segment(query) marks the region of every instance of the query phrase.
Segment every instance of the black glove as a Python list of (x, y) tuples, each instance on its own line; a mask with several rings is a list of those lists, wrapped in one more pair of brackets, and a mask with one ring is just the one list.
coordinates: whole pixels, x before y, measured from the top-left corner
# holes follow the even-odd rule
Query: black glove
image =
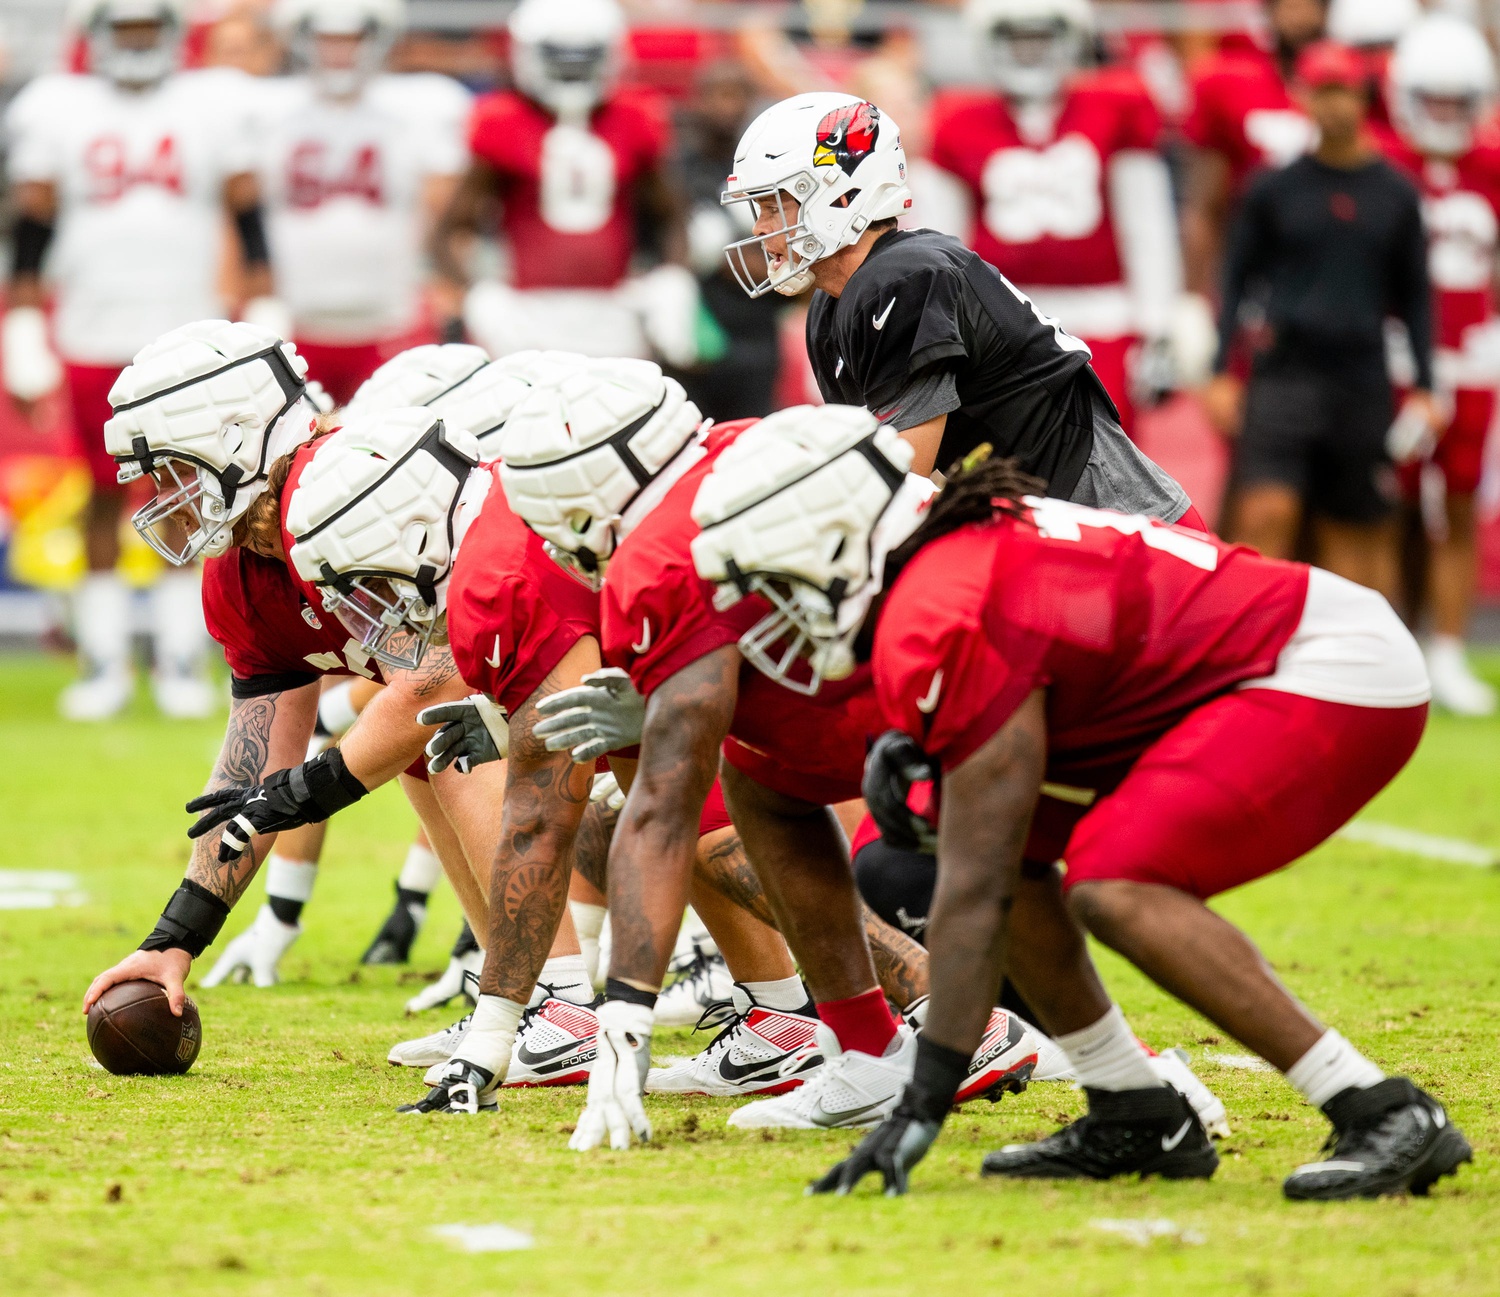
[(883, 840), (894, 848), (936, 855), (937, 843), (935, 825), (911, 809), (908, 800), (912, 785), (923, 780), (931, 780), (934, 786), (934, 803), (941, 776), (940, 767), (910, 736), (899, 730), (889, 730), (877, 739), (867, 757), (862, 784), (862, 791), (870, 812), (880, 829)]
[(240, 858), (254, 835), (281, 831), (321, 821), (365, 796), (368, 790), (348, 771), (339, 748), (331, 748), (298, 766), (274, 773), (257, 786), (228, 788), (204, 794), (187, 803), (186, 811), (202, 815), (187, 832), (192, 840), (204, 835), (220, 825), (225, 825), (218, 853), (221, 863)]

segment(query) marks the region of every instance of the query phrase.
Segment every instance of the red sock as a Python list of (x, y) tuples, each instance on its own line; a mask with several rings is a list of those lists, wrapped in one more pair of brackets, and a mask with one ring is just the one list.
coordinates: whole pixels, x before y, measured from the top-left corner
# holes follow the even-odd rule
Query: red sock
[(877, 987), (859, 995), (841, 1000), (820, 1002), (816, 1006), (820, 1018), (836, 1035), (843, 1051), (855, 1050), (880, 1057), (897, 1033), (898, 1025), (890, 1011), (883, 992)]

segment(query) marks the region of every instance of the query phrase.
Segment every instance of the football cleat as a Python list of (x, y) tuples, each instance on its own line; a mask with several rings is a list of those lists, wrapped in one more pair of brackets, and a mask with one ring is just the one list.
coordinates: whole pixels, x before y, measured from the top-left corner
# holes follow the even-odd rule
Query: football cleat
[(1424, 1197), (1438, 1179), (1456, 1173), (1462, 1163), (1472, 1161), (1472, 1149), (1464, 1136), (1450, 1121), (1443, 1106), (1406, 1077), (1389, 1077), (1370, 1087), (1345, 1089), (1322, 1106), (1335, 1128), (1324, 1148), (1333, 1155), (1325, 1160), (1300, 1166), (1284, 1181), (1284, 1196), (1297, 1201), (1330, 1201), (1408, 1193)]
[(420, 932), (426, 916), (426, 905), (419, 902), (402, 900), (400, 887), (399, 882), (396, 886), (397, 902), (362, 957), (360, 963), (368, 965), (397, 965), (409, 962), (411, 948)]
[(730, 1001), (734, 984), (733, 978), (721, 954), (696, 944), (683, 969), (683, 975), (658, 996), (653, 1015), (655, 1027), (693, 1027), (710, 1008)]
[[(967, 1076), (954, 1099), (955, 1106), (981, 1097), (997, 1103), (1006, 1093), (1018, 1094), (1025, 1090), (1037, 1065), (1044, 1037), (1039, 1031), (1017, 1015), (996, 1007), (991, 1012), (983, 1037), (971, 1060)], [(925, 1023), (929, 997), (924, 996), (908, 1005), (901, 1016), (914, 1031), (919, 1031)]]
[(1082, 1117), (1040, 1142), (1008, 1146), (984, 1157), (981, 1174), (1016, 1178), (1105, 1179), (1129, 1175), (1159, 1175), (1167, 1179), (1210, 1178), (1218, 1164), (1218, 1156), (1190, 1102), (1170, 1085), (1118, 1092), (1085, 1088), (1090, 1110)]
[(826, 1061), (798, 1087), (782, 1095), (753, 1102), (731, 1114), (727, 1125), (741, 1129), (774, 1127), (796, 1129), (867, 1128), (878, 1124), (893, 1112), (914, 1069), (917, 1035), (903, 1024), (883, 1057), (876, 1057), (857, 1051), (842, 1051), (832, 1030), (820, 1022), (816, 1029), (816, 1047)]
[(127, 669), (102, 671), (74, 682), (65, 687), (59, 697), (59, 710), (64, 718), (71, 721), (92, 722), (108, 720), (119, 714), (132, 699), (136, 683)]
[(527, 1009), (521, 1020), (504, 1086), (554, 1086), (586, 1083), (597, 1053), (598, 1020), (594, 1009), (549, 996), (540, 1004)]
[(446, 969), (439, 979), (408, 1000), (405, 1007), (408, 1013), (416, 1013), (443, 1006), (460, 994), (467, 995), (472, 1006), (477, 990), (477, 980), (483, 968), (484, 952), (476, 946), (452, 956)]
[(445, 1068), (441, 1078), (424, 1098), (412, 1104), (398, 1106), (397, 1112), (417, 1114), (440, 1113), (473, 1115), (498, 1109), (497, 1087), (493, 1072), (461, 1059), (453, 1059)]
[(1456, 715), (1471, 717), (1486, 717), (1494, 714), (1497, 706), (1496, 689), (1475, 675), (1468, 662), (1462, 642), (1448, 637), (1435, 637), (1427, 646), (1425, 654), (1434, 704)]
[[(445, 1063), (454, 1056), (470, 1022), (471, 1014), (467, 1013), (456, 1022), (435, 1033), (399, 1043), (388, 1052), (388, 1061), (391, 1065), (424, 1068)], [(470, 973), (472, 993), (477, 998), (477, 979)]]
[(731, 989), (731, 1004), (714, 1006), (702, 1013), (697, 1030), (723, 1024), (723, 1029), (702, 1052), (673, 1066), (651, 1070), (644, 1085), (647, 1093), (701, 1094), (717, 1096), (778, 1095), (800, 1086), (808, 1073), (822, 1065), (823, 1057), (817, 1046), (818, 1019), (811, 1003), (795, 1013), (758, 1006), (750, 992), (736, 982)]
[(200, 675), (184, 672), (160, 671), (152, 674), (151, 685), (154, 700), (158, 710), (165, 718), (175, 720), (197, 720), (211, 716), (222, 708), (221, 695), (210, 680)]
[(303, 931), (300, 924), (287, 925), (276, 917), (269, 904), (263, 904), (250, 927), (230, 942), (201, 985), (205, 988), (215, 987), (228, 980), (240, 983), (251, 981), (258, 989), (277, 985), (279, 961)]
[(1191, 1069), (1186, 1051), (1176, 1047), (1151, 1057), (1150, 1064), (1161, 1080), (1176, 1089), (1191, 1103), (1208, 1135), (1216, 1139), (1226, 1139), (1232, 1134), (1224, 1104)]

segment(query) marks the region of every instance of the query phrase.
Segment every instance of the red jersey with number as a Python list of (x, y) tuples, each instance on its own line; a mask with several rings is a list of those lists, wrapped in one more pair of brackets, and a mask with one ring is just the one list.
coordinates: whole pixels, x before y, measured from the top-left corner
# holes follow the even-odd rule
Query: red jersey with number
[(1196, 146), (1222, 154), (1229, 164), (1232, 190), (1239, 192), (1251, 172), (1263, 166), (1284, 166), (1308, 151), (1316, 140), (1315, 127), (1293, 101), (1273, 56), (1248, 44), (1228, 48), (1205, 62), (1192, 81), (1193, 106), (1183, 130)]
[[(714, 585), (698, 577), (689, 548), (700, 529), (690, 515), (697, 491), (720, 455), (755, 419), (715, 427), (704, 444), (702, 456), (628, 536), (610, 562), (603, 594), (603, 639), (606, 662), (629, 671), (636, 688), (646, 697), (679, 671), (720, 648), (732, 645), (771, 609), (760, 597), (748, 596), (724, 612), (713, 607)], [(858, 797), (867, 745), (883, 728), (868, 666), (842, 682), (827, 682), (811, 698), (796, 694), (745, 663), (739, 673), (737, 703), (724, 753), (730, 763), (778, 792), (824, 805)]]
[(625, 278), (635, 244), (633, 188), (644, 175), (656, 170), (668, 147), (669, 125), (654, 99), (621, 92), (596, 108), (586, 127), (563, 124), (534, 102), (512, 91), (484, 95), (476, 104), (468, 135), (471, 152), (496, 172), (499, 179), (502, 229), (511, 244), (516, 288), (612, 288)]
[(514, 715), (578, 641), (588, 635), (599, 639), (599, 597), (546, 556), (542, 542), (510, 509), (500, 483), (497, 464), (490, 466), (492, 481), (480, 511), (462, 538), (447, 589), (447, 620), (451, 651), (462, 678), (471, 686), (487, 693)]
[(1044, 143), (1024, 141), (1006, 99), (995, 94), (938, 96), (933, 109), (933, 161), (965, 182), (977, 208), (973, 249), (1016, 285), (1074, 286), (1119, 284), (1123, 279), (1109, 189), (1109, 164), (1121, 152), (1157, 150), (1162, 130), (1161, 118), (1139, 77), (1127, 69), (1110, 69), (1076, 80), (1067, 91), (1051, 139)]
[(1094, 789), (1098, 771), (1117, 771), (1195, 708), (1245, 681), (1270, 675), (1302, 618), (1309, 583), (1306, 566), (1270, 560), (1202, 533), (1055, 500), (1030, 500), (1026, 517), (968, 526), (925, 546), (896, 579), (876, 630), (874, 673), (885, 720), (910, 734), (951, 771), (992, 737), (1036, 688), (1047, 689), (1048, 779)]

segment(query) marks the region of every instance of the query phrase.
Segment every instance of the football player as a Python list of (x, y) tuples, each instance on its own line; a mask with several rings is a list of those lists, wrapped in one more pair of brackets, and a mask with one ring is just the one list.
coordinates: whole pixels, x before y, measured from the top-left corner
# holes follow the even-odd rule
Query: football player
[(1328, 38), (1353, 49), (1365, 59), (1369, 73), (1370, 120), (1380, 126), (1390, 126), (1390, 105), (1387, 97), (1389, 64), (1398, 40), (1423, 17), (1420, 0), (1330, 0), (1326, 26)]
[(846, 94), (818, 93), (795, 96), (765, 110), (742, 136), (724, 201), (749, 203), (755, 214), (754, 233), (726, 250), (742, 284), (752, 296), (817, 289), (807, 320), (808, 352), (825, 400), (865, 406), (903, 433), (917, 451), (917, 472), (950, 468), (981, 443), (993, 443), (1047, 481), (1052, 494), (1087, 504), (1123, 508), (1177, 521), (1192, 510), (1187, 497), (1172, 479), (1138, 451), (1121, 429), (1113, 403), (1090, 365), (1090, 348), (1041, 311), (992, 266), (952, 237), (928, 230), (897, 230), (896, 222), (911, 200), (898, 128), (877, 106)]
[[(509, 247), (509, 283), (480, 282), (468, 294), (463, 315), (469, 334), (495, 357), (532, 348), (568, 350), (594, 356), (646, 356), (653, 347), (668, 362), (683, 368), (695, 361), (696, 282), (686, 267), (685, 205), (664, 175), (670, 126), (656, 101), (615, 87), (625, 40), (624, 18), (614, 0), (522, 0), (508, 19), (514, 88), (480, 97), (470, 122), (469, 145), (473, 160), (433, 239), (436, 264), (455, 284), (469, 283), (464, 254), (498, 209), (499, 230)], [(639, 228), (655, 230), (662, 264), (639, 284), (627, 284)]]
[(1093, 368), (1114, 402), (1127, 435), (1133, 430), (1136, 391), (1164, 392), (1174, 386), (1170, 338), (1183, 276), (1176, 213), (1167, 165), (1158, 152), (1163, 123), (1139, 75), (1124, 68), (1083, 71), (1095, 36), (1094, 16), (1089, 0), (970, 0), (965, 18), (982, 47), (999, 94), (940, 95), (933, 106), (932, 161), (964, 182), (977, 216), (968, 244), (1031, 300), (1036, 309), (1088, 345)]
[[(1057, 877), (1053, 861), (1067, 860), (1061, 884), (1070, 913), (1097, 938), (1278, 1069), (1334, 1125), (1331, 1156), (1296, 1169), (1284, 1184), (1288, 1198), (1323, 1200), (1422, 1192), (1472, 1155), (1440, 1104), (1405, 1077), (1391, 1077), (1287, 993), (1248, 938), (1203, 902), (1287, 865), (1331, 835), (1405, 766), (1426, 725), (1428, 686), (1420, 649), (1380, 595), (1317, 569), (1269, 560), (1198, 532), (1042, 497), (1011, 460), (990, 460), (951, 479), (933, 502), (924, 479), (908, 475), (912, 449), (874, 421), (771, 418), (722, 455), (693, 502), (695, 569), (717, 587), (719, 604), (776, 608), (745, 635), (757, 663), (800, 692), (802, 655), (849, 670), (869, 651), (883, 720), (895, 727), (873, 751), (866, 785), (875, 814), (898, 835), (913, 832), (903, 772), (916, 765), (938, 782), (937, 851), (941, 866), (929, 929), (933, 993), (911, 1080), (892, 1116), (814, 1188), (845, 1193), (873, 1169), (896, 1194), (941, 1129), (1006, 970), (1030, 935), (1020, 913), (1028, 869)], [(1051, 1004), (1039, 1007), (1077, 1067), (1089, 1113), (1051, 1137), (987, 1155), (984, 1173), (1020, 1178), (1210, 1177), (1218, 1160), (1191, 1107), (1148, 1068), (1117, 1012), (1078, 983), (1070, 1021)]]
[[(119, 713), (134, 691), (130, 660), (130, 591), (115, 570), (119, 555), (118, 531), (124, 496), (103, 439), (111, 386), (135, 352), (168, 329), (225, 311), (217, 290), (226, 214), (238, 228), (249, 297), (269, 292), (270, 279), (245, 106), (247, 77), (227, 70), (177, 72), (185, 18), (185, 0), (80, 0), (71, 14), (87, 38), (90, 73), (45, 75), (31, 82), (7, 109), (8, 166), (15, 212), (12, 271), (1, 341), (6, 388), (25, 404), (63, 386), (69, 396), (80, 449), (94, 481), (84, 516), (87, 573), (73, 600), (82, 677), (60, 696), (61, 711), (72, 720), (100, 720)], [(210, 714), (219, 703), (204, 670), (205, 639), (194, 568), (164, 575), (153, 590), (154, 694), (160, 711), (171, 718)], [(43, 307), (49, 287), (56, 293), (54, 353)]]
[(1402, 37), (1390, 66), (1390, 93), (1397, 136), (1383, 138), (1387, 153), (1421, 185), (1430, 249), (1428, 265), (1437, 298), (1437, 386), (1452, 406), (1448, 425), (1435, 447), (1418, 444), (1391, 447), (1400, 458), (1413, 461), (1402, 472), (1410, 496), (1419, 496), (1422, 478), (1441, 484), (1442, 510), (1431, 529), (1427, 581), (1435, 627), (1425, 650), (1436, 703), (1460, 715), (1490, 715), (1496, 708), (1495, 691), (1470, 670), (1463, 647), (1478, 575), (1475, 501), (1500, 383), (1500, 320), (1496, 310), (1495, 280), (1500, 232), (1500, 140), (1486, 126), (1494, 107), (1497, 87), (1493, 55), (1481, 34), (1463, 19), (1434, 14)]
[(405, 20), (404, 0), (281, 0), (275, 16), (302, 74), (266, 83), (262, 96), (259, 168), (267, 204), (272, 261), (298, 349), (316, 379), (339, 406), (348, 402), (361, 383), (425, 321), (423, 250), (433, 224), (448, 202), (468, 161), (463, 135), (471, 97), (455, 80), (436, 74), (386, 74), (382, 65)]

